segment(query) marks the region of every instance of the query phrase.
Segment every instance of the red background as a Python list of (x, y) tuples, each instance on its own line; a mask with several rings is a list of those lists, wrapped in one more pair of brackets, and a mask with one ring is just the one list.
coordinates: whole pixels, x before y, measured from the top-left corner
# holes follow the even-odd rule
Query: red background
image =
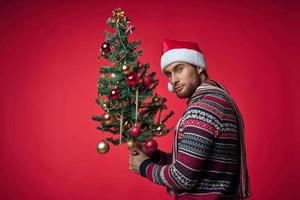
[[(107, 135), (96, 130), (97, 123), (91, 120), (91, 116), (101, 112), (95, 101), (97, 94), (96, 82), (98, 75), (97, 55), (99, 47), (104, 39), (104, 31), (107, 27), (105, 22), (114, 8), (122, 7), (136, 27), (131, 40), (141, 39), (144, 54), (140, 61), (151, 64), (151, 71), (156, 71), (160, 82), (157, 92), (170, 100), (166, 104), (177, 113), (167, 122), (168, 126), (174, 126), (185, 106), (185, 100), (176, 99), (174, 94), (167, 93), (166, 81), (159, 68), (162, 39), (169, 38), (197, 41), (206, 56), (208, 71), (212, 79), (218, 80), (226, 86), (240, 107), (246, 123), (246, 139), (249, 170), (252, 186), (253, 200), (300, 199), (298, 185), (299, 177), (299, 137), (296, 130), (299, 119), (299, 99), (299, 64), (295, 54), (299, 52), (299, 5), (292, 1), (269, 1), (269, 3), (238, 1), (154, 1), (150, 4), (137, 1), (90, 1), (57, 3), (21, 1), (1, 1), (0, 8), (0, 54), (1, 60), (0, 87), (1, 129), (0, 152), (1, 157), (0, 174), (0, 200), (26, 200), (39, 199), (43, 200), (116, 199), (173, 199), (166, 194), (164, 188), (131, 173), (128, 169), (128, 152), (125, 146), (113, 147), (107, 155), (101, 155), (96, 152), (96, 144)], [(166, 137), (158, 139), (161, 149), (170, 151), (173, 133)]]

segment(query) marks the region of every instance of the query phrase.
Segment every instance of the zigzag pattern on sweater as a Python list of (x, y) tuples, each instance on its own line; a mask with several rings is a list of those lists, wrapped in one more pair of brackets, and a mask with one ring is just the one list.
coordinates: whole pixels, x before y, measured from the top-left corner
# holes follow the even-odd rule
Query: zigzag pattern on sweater
[(195, 106), (191, 107), (190, 107), (183, 117), (182, 121), (186, 121), (187, 119), (198, 120), (205, 122), (211, 125), (216, 129), (220, 131), (233, 130), (231, 131), (237, 132), (238, 130), (238, 129), (237, 125), (231, 122), (222, 121), (214, 115), (211, 113), (198, 107), (193, 107)]
[(170, 169), (171, 176), (176, 180), (177, 180), (177, 184), (178, 182), (180, 186), (185, 189), (189, 189), (193, 187), (195, 184), (197, 180), (192, 180), (185, 176), (181, 173), (180, 173), (173, 165)]
[[(180, 151), (186, 152), (203, 158), (207, 157), (222, 160), (233, 161), (237, 161), (237, 145), (231, 144), (214, 143), (206, 138), (196, 135), (192, 133), (185, 133), (184, 137), (180, 143), (179, 148)], [(214, 148), (211, 147), (214, 145)]]
[(214, 180), (201, 179), (201, 181), (197, 183), (197, 184), (195, 188), (202, 190), (221, 191), (219, 190), (223, 191), (226, 191), (230, 186), (231, 182), (226, 181)]

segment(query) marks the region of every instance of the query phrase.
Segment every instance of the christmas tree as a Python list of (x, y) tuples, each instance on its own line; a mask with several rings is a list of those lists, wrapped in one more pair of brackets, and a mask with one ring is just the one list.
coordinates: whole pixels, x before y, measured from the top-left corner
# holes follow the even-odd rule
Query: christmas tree
[(155, 151), (157, 147), (157, 142), (152, 138), (163, 136), (170, 132), (171, 128), (166, 128), (165, 123), (169, 117), (174, 114), (173, 111), (169, 111), (163, 118), (162, 113), (168, 107), (165, 105), (166, 99), (153, 92), (158, 85), (159, 81), (155, 79), (155, 72), (148, 72), (149, 64), (142, 64), (138, 61), (138, 57), (142, 54), (142, 50), (136, 49), (141, 45), (141, 41), (134, 41), (130, 42), (128, 38), (136, 28), (130, 24), (130, 20), (120, 8), (113, 10), (113, 16), (108, 18), (107, 23), (112, 28), (113, 32), (105, 31), (105, 40), (100, 47), (98, 62), (103, 58), (110, 60), (111, 66), (101, 66), (97, 85), (98, 91), (98, 97), (95, 102), (103, 109), (104, 114), (100, 116), (93, 116), (92, 119), (100, 123), (96, 129), (113, 134), (113, 136), (101, 141), (98, 145), (97, 148), (100, 153), (107, 153), (109, 149), (109, 142), (115, 145), (126, 143), (130, 149), (139, 143), (147, 152)]

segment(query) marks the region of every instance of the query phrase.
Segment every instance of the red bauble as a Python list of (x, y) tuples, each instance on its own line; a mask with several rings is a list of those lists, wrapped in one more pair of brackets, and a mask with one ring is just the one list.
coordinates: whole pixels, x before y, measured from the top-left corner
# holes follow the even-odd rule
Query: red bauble
[(147, 87), (149, 87), (152, 83), (152, 77), (150, 75), (146, 74), (143, 78), (143, 84)]
[(111, 52), (110, 44), (109, 44), (105, 42), (101, 45), (101, 49), (104, 53), (108, 53)]
[(135, 73), (131, 73), (126, 77), (126, 81), (128, 85), (133, 86), (137, 85), (139, 81), (138, 76), (139, 75)]
[(110, 113), (105, 113), (103, 116), (103, 120), (106, 121), (106, 122), (111, 120), (111, 116)]
[(141, 135), (141, 126), (139, 124), (135, 124), (131, 129), (131, 130), (130, 134), (134, 137), (139, 137), (137, 136)]
[(153, 152), (157, 150), (158, 144), (156, 140), (152, 139), (148, 139), (145, 143), (144, 145), (144, 149), (148, 152), (150, 153)]
[(115, 100), (119, 99), (120, 95), (120, 94), (119, 90), (118, 90), (114, 88), (115, 89), (111, 89), (110, 91), (110, 95), (111, 99)]

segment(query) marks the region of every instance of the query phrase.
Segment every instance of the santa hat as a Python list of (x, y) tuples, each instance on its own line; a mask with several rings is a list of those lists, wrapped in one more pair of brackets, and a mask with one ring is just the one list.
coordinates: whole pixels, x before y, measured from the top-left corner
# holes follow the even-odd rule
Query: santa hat
[[(206, 66), (204, 56), (201, 51), (197, 43), (193, 42), (185, 41), (179, 41), (167, 39), (166, 38), (163, 42), (163, 53), (161, 59), (161, 69), (164, 73), (164, 69), (169, 65), (174, 62), (180, 61), (189, 63), (190, 64), (201, 67), (204, 70), (206, 70)], [(171, 83), (168, 83), (168, 88), (170, 92), (173, 91), (173, 87)]]

